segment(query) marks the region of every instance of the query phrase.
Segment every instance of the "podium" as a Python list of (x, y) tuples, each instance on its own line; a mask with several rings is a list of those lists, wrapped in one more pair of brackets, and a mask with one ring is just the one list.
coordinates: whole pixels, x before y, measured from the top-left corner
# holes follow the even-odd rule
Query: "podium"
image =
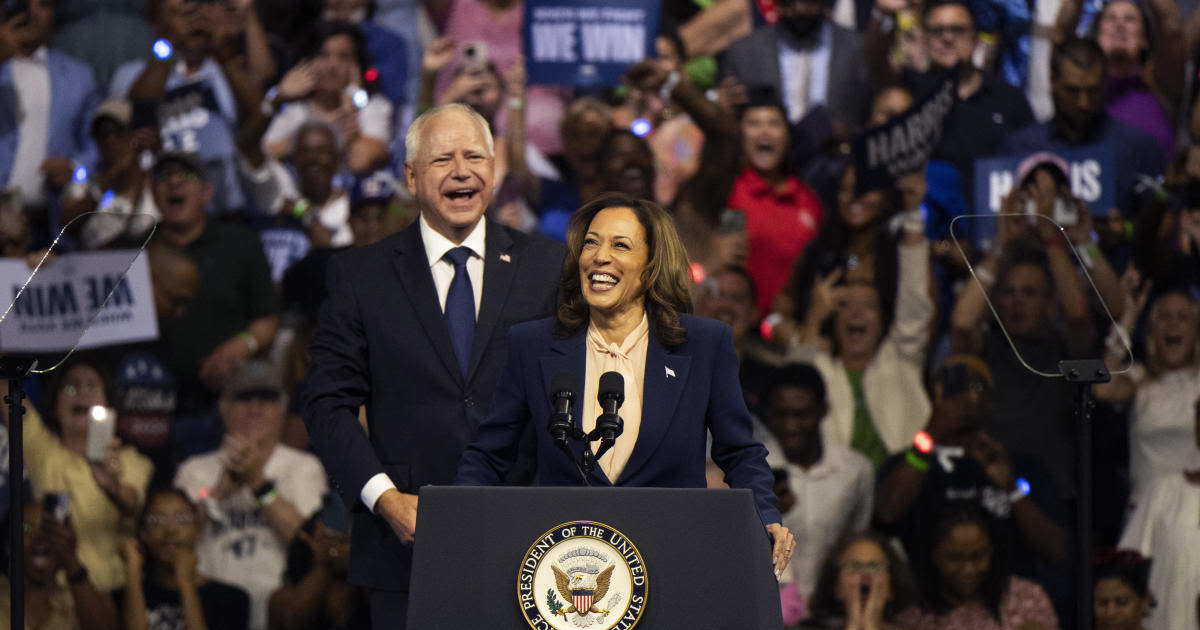
[[(564, 487), (422, 487), (410, 589), (408, 627), (415, 629), (474, 629), (521, 630), (530, 628), (528, 595), (540, 600), (557, 597), (542, 579), (538, 588), (527, 590), (525, 603), (518, 599), (522, 568), (531, 557), (548, 563), (573, 553), (540, 552), (538, 543), (565, 523), (592, 522), (615, 540), (622, 537), (635, 546), (644, 579), (644, 603), (636, 608), (636, 624), (619, 622), (614, 615), (586, 625), (597, 630), (630, 628), (659, 630), (674, 628), (721, 629), (782, 629), (778, 584), (772, 570), (770, 541), (756, 511), (749, 490)], [(555, 618), (559, 627), (574, 628), (565, 615)], [(564, 593), (562, 607), (573, 604), (569, 593)], [(614, 586), (613, 599), (622, 595)]]

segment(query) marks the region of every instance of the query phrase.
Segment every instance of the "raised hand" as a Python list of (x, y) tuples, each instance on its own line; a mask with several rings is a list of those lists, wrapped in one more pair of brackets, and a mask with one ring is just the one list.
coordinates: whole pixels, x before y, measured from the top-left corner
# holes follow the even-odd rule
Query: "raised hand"
[(510, 97), (524, 97), (526, 89), (526, 83), (527, 79), (524, 56), (518, 54), (511, 66), (504, 72), (503, 79), (506, 95)]
[(455, 41), (447, 36), (432, 40), (425, 48), (422, 59), (421, 70), (423, 74), (436, 74), (452, 62), (455, 56), (456, 50)]
[(123, 470), (119, 449), (121, 445), (119, 438), (113, 438), (107, 448), (104, 460), (97, 462), (90, 462), (91, 473), (97, 485), (109, 495), (114, 495), (119, 492)]
[(1122, 275), (1120, 279), (1124, 304), (1122, 315), (1122, 323), (1128, 331), (1135, 325), (1146, 305), (1153, 286), (1152, 280), (1143, 282), (1140, 272), (1131, 264)]
[(1013, 473), (1010, 459), (1002, 444), (980, 431), (969, 441), (967, 449), (970, 456), (982, 465), (989, 478), (996, 487), (1005, 490), (1012, 490), (1015, 486), (1015, 478)]
[(625, 82), (633, 88), (656, 94), (670, 75), (670, 68), (666, 61), (658, 59), (644, 59), (630, 68), (625, 75)]
[(69, 516), (64, 522), (60, 522), (50, 514), (45, 514), (43, 520), (43, 531), (49, 540), (54, 554), (58, 562), (58, 566), (70, 573), (77, 571), (80, 566), (77, 555), (77, 535), (72, 525)]
[(127, 581), (130, 584), (141, 584), (144, 565), (144, 557), (141, 551), (141, 546), (138, 539), (130, 538), (125, 540), (121, 548), (121, 554), (124, 560), (126, 569)]
[(316, 85), (316, 60), (308, 59), (297, 64), (286, 73), (279, 83), (277, 99), (281, 102), (289, 102), (306, 98), (312, 93)]
[(816, 318), (816, 321), (821, 321), (837, 310), (841, 293), (836, 285), (844, 275), (844, 270), (839, 267), (824, 276), (818, 276), (812, 286), (810, 298), (810, 316)]
[(728, 110), (733, 111), (737, 108), (747, 103), (748, 99), (745, 86), (739, 82), (732, 76), (727, 76), (716, 86), (717, 103)]
[(179, 547), (175, 553), (173, 561), (174, 574), (178, 585), (182, 588), (195, 585), (196, 578), (198, 574), (197, 567), (197, 557), (193, 548), (189, 547)]

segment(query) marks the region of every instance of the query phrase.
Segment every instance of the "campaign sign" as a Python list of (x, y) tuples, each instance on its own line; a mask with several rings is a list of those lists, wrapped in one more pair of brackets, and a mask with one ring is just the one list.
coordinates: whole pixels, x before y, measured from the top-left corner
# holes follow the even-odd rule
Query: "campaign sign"
[[(0, 350), (10, 352), (39, 353), (65, 352), (74, 346), (81, 349), (156, 339), (158, 331), (148, 264), (146, 255), (135, 250), (110, 250), (106, 251), (62, 254), (41, 267), (0, 324)], [(10, 300), (20, 292), (30, 273), (24, 259), (0, 259), (0, 283)]]
[(654, 55), (654, 43), (658, 30), (660, 4), (659, 0), (526, 0), (522, 36), (527, 65), (528, 83), (533, 84), (551, 84), (583, 87), (614, 86), (620, 84), (624, 74), (631, 65)]
[[(1071, 189), (1074, 195), (1087, 202), (1092, 216), (1103, 216), (1111, 209), (1117, 207), (1113, 146), (1107, 142), (1097, 144), (1058, 150), (1053, 152), (1069, 164)], [(1004, 199), (1016, 184), (1017, 167), (1028, 156), (1018, 155), (978, 159), (975, 163), (975, 186), (974, 195), (976, 211), (982, 215), (986, 211), (999, 212)]]
[(884, 124), (868, 129), (855, 137), (852, 143), (852, 155), (855, 166), (856, 190), (860, 193), (892, 187), (897, 177), (923, 169), (942, 136), (944, 121), (956, 102), (957, 79), (950, 75), (938, 88)]

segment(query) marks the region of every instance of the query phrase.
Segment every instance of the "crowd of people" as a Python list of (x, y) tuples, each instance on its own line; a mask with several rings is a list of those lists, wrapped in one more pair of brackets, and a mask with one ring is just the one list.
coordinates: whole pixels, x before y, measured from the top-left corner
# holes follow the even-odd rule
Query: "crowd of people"
[[(350, 560), (365, 545), (410, 555), (417, 489), (427, 483), (570, 482), (571, 475), (528, 459), (559, 454), (546, 445), (518, 451), (519, 425), (484, 424), (506, 359), (536, 365), (537, 357), (507, 350), (505, 326), (555, 313), (580, 333), (606, 323), (597, 287), (578, 284), (582, 265), (607, 274), (624, 300), (623, 271), (672, 289), (595, 343), (637, 377), (648, 343), (620, 341), (649, 333), (652, 356), (672, 334), (724, 338), (692, 313), (727, 324), (736, 356), (713, 355), (739, 377), (743, 403), (773, 474), (777, 514), (758, 483), (757, 450), (736, 426), (710, 422), (708, 485), (754, 487), (760, 516), (792, 562), (779, 574), (782, 612), (788, 628), (1070, 629), (1078, 626), (1076, 571), (1093, 566), (1095, 628), (1169, 630), (1200, 626), (1200, 36), (1196, 0), (664, 0), (652, 56), (629, 67), (620, 86), (582, 87), (533, 83), (524, 52), (522, 0), (35, 0), (6, 4), (0, 22), (0, 252), (35, 265), (50, 246), (59, 260), (78, 252), (146, 248), (159, 338), (77, 353), (45, 377), (31, 378), (23, 431), (26, 470), (2, 477), (25, 488), (26, 506), (3, 505), (7, 518), (24, 517), (25, 614), (28, 628), (360, 628), (379, 618), (373, 588), (407, 594), (408, 579)], [(881, 180), (857, 150), (863, 135), (904, 119), (949, 84), (953, 100), (921, 162)], [(436, 192), (453, 208), (484, 201), (488, 225), (503, 226), (503, 262), (538, 261), (514, 280), (484, 272), (483, 235), (440, 214), (427, 201)], [(663, 246), (666, 222), (688, 271), (678, 292), (665, 273), (591, 240), (635, 226), (651, 249)], [(393, 299), (392, 283), (449, 302), (466, 297), (477, 318), (414, 351), (410, 342), (435, 310)], [(1058, 361), (1102, 358), (1113, 378), (1094, 386), (1095, 405), (1086, 421)], [(93, 406), (115, 409), (118, 436), (98, 455), (88, 441)], [(389, 424), (380, 414), (416, 415), (458, 404), (445, 426)], [(474, 258), (403, 257), (407, 247), (433, 248), (477, 243)], [(1091, 489), (1080, 487), (1079, 423), (1090, 424)], [(646, 486), (703, 483), (691, 468), (651, 477)], [(1075, 542), (1080, 521), (1091, 522), (1095, 553), (1081, 558)], [(616, 481), (630, 456), (630, 442), (600, 465)], [(518, 337), (525, 352), (550, 343), (550, 327)], [(503, 312), (489, 302), (512, 294)]]

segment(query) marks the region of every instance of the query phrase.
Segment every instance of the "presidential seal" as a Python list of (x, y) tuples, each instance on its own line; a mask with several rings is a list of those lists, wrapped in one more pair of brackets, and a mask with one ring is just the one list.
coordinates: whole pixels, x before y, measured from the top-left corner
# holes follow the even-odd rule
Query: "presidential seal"
[(598, 630), (627, 630), (634, 627), (640, 618), (646, 602), (647, 576), (641, 554), (630, 540), (611, 526), (593, 521), (572, 521), (557, 526), (546, 532), (532, 544), (522, 560), (518, 574), (518, 603), (527, 622), (536, 630), (574, 630), (578, 628), (594, 628)]

